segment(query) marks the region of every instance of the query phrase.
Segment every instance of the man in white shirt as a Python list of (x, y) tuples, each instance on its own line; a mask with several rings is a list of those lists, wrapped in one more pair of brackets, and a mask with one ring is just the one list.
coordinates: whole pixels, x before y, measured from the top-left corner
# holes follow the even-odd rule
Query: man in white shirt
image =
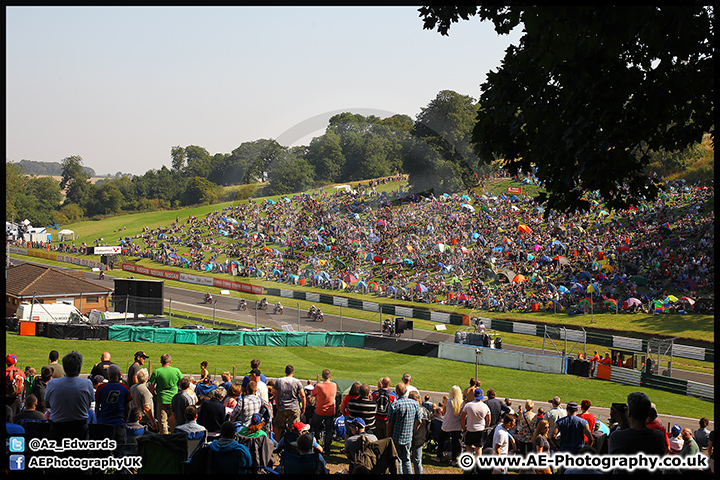
[(567, 411), (561, 407), (561, 401), (560, 397), (556, 396), (548, 402), (552, 404), (552, 408), (545, 413), (544, 420), (548, 420), (549, 426), (548, 432), (550, 433), (554, 430), (556, 421), (567, 416)]
[(256, 393), (265, 403), (269, 403), (269, 394), (267, 384), (261, 380), (261, 374), (259, 369), (255, 368), (249, 373), (249, 381), (255, 381), (257, 385), (257, 389)]
[(411, 376), (410, 373), (405, 373), (402, 378), (402, 382), (405, 384), (406, 388), (406, 392), (405, 397), (409, 396), (408, 395), (411, 391), (415, 391), (419, 393), (418, 389), (410, 384), (411, 380)]
[[(513, 440), (508, 431), (512, 429), (515, 425), (515, 416), (504, 415), (502, 424), (496, 428), (493, 438), (493, 449), (495, 455), (508, 455), (510, 450), (510, 442)], [(496, 467), (493, 471), (493, 473), (506, 473), (506, 468)]]

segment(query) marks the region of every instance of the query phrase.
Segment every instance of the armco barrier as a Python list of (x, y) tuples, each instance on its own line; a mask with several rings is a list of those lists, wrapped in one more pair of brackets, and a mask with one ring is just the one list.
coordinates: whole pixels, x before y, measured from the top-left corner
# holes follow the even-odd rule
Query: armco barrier
[(661, 375), (647, 374), (642, 374), (640, 378), (640, 386), (662, 390), (683, 395), (687, 395), (688, 391), (688, 380), (678, 379)]

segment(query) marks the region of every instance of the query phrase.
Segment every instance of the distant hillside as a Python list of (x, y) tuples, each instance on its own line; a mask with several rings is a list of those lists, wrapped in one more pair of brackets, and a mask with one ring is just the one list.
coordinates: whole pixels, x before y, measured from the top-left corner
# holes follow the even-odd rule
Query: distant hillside
[[(47, 162), (26, 160), (22, 160), (16, 164), (21, 166), (26, 174), (32, 175), (57, 176), (62, 176), (62, 164), (59, 162)], [(82, 169), (91, 177), (97, 177), (96, 172), (91, 168), (86, 166)]]

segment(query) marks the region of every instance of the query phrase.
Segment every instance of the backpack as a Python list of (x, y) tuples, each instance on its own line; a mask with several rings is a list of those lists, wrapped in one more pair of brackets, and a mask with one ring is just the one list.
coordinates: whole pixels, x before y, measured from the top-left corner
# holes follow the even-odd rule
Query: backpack
[(24, 388), (24, 378), (21, 371), (15, 367), (11, 367), (6, 370), (6, 397), (16, 397), (22, 395)]
[(413, 432), (412, 447), (415, 448), (425, 445), (431, 436), (431, 418), (429, 413), (426, 408), (421, 406), (422, 418), (422, 422), (419, 428)]
[(376, 402), (377, 407), (376, 410), (376, 414), (383, 417), (387, 417), (388, 408), (391, 403), (389, 394), (386, 390), (381, 388), (378, 391)]

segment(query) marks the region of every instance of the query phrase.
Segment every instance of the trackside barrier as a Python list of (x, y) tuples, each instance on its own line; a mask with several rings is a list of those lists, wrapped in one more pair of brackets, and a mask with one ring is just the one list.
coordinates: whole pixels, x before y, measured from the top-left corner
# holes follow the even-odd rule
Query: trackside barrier
[[(121, 269), (147, 275), (170, 279), (183, 282), (212, 286), (259, 295), (263, 295), (263, 287), (220, 278), (214, 278), (138, 266), (131, 264), (123, 264)], [(381, 304), (382, 314), (403, 316), (407, 318), (414, 318), (423, 319), (455, 325), (463, 325), (463, 314), (441, 312), (444, 315), (437, 315), (438, 312), (412, 307), (396, 307), (392, 305)], [(92, 260), (65, 255), (60, 255), (53, 252), (43, 252), (30, 249), (15, 247), (9, 247), (10, 253), (44, 258), (71, 263), (81, 266), (105, 268), (104, 264)], [(275, 288), (266, 288), (267, 294), (274, 296), (283, 296), (280, 290), (293, 292), (290, 298), (318, 303), (335, 304), (335, 296), (331, 295)], [(714, 349), (673, 344), (673, 356), (714, 362)], [(588, 332), (586, 341), (591, 344), (640, 351), (646, 351), (647, 341), (634, 339), (633, 347), (614, 345), (614, 336), (598, 333)], [(492, 328), (499, 331), (508, 332), (514, 332), (513, 322), (505, 320), (495, 320)], [(346, 300), (349, 308), (365, 309), (365, 301), (354, 302)], [(542, 325), (538, 324), (536, 335), (542, 337), (545, 333)], [(640, 341), (642, 348), (634, 348)], [(396, 309), (402, 309), (402, 313), (397, 313)], [(485, 325), (491, 329), (486, 320)]]
[(687, 395), (699, 398), (710, 401), (715, 401), (714, 390), (714, 385), (709, 385), (696, 382), (688, 380), (687, 385)]
[(566, 365), (566, 358), (559, 356), (549, 355), (503, 350), (494, 349), (448, 342), (439, 343), (438, 358), (474, 363), (476, 362), (480, 365), (494, 366), (519, 370), (561, 374), (565, 373)]
[(642, 374), (640, 378), (640, 386), (662, 390), (683, 395), (688, 395), (688, 380), (678, 379), (661, 375), (647, 374)]
[(640, 386), (641, 380), (641, 371), (628, 368), (620, 367), (611, 367), (610, 380), (614, 382), (621, 383), (628, 385), (636, 386)]

